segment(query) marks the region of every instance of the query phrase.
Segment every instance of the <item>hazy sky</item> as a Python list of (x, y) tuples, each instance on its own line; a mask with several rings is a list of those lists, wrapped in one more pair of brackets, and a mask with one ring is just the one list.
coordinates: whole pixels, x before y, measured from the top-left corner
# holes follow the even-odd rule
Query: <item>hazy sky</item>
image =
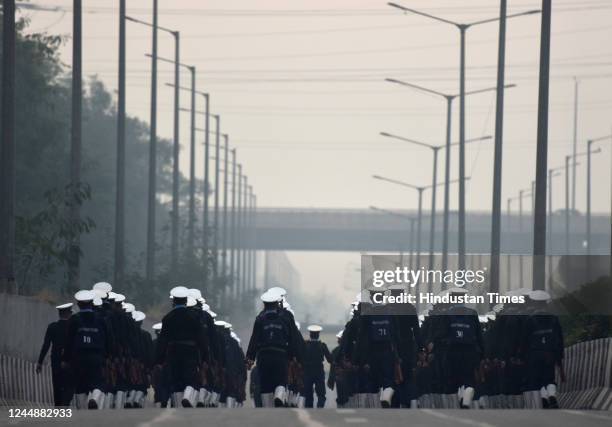
[[(381, 130), (432, 143), (443, 143), (445, 132), (445, 101), (382, 81), (389, 76), (453, 93), (458, 91), (459, 33), (456, 28), (392, 9), (384, 1), (362, 0), (291, 1), (201, 0), (160, 0), (160, 25), (181, 31), (181, 61), (198, 66), (198, 88), (210, 92), (212, 110), (222, 115), (222, 131), (228, 133), (263, 206), (362, 207), (415, 208), (417, 196), (404, 189), (372, 180), (371, 174), (380, 174), (422, 185), (430, 182), (431, 151), (378, 137)], [(579, 150), (583, 151), (586, 139), (612, 133), (612, 3), (606, 0), (555, 0), (552, 23), (552, 76), (550, 90), (549, 166), (561, 166), (572, 145), (574, 75), (580, 79)], [(534, 179), (536, 140), (540, 15), (512, 19), (508, 22), (507, 81), (519, 86), (506, 92), (503, 200), (516, 193)], [(111, 89), (116, 89), (117, 58), (118, 0), (84, 0), (84, 73), (98, 75)], [(128, 22), (128, 113), (149, 121), (149, 75), (150, 29)], [(495, 86), (498, 25), (488, 24), (469, 29), (467, 41), (467, 90)], [(467, 171), (472, 178), (467, 187), (467, 209), (490, 210), (493, 143), (485, 142), (467, 146)], [(397, 0), (402, 4), (464, 23), (498, 15), (497, 0)], [(467, 99), (467, 139), (494, 134), (494, 92)], [(610, 141), (593, 160), (593, 211), (610, 211)], [(24, 12), (32, 18), (32, 29), (67, 34), (71, 32), (71, 0), (44, 0), (44, 6), (61, 6), (65, 12)], [(160, 67), (159, 135), (171, 138), (173, 90), (164, 84), (172, 82), (173, 66), (161, 63)], [(188, 164), (189, 116), (184, 112), (181, 124), (181, 166), (186, 173)], [(152, 0), (128, 0), (128, 14), (149, 21)], [(515, 13), (541, 7), (539, 0), (510, 0), (508, 12)], [(159, 56), (172, 57), (174, 53), (172, 37), (160, 32)], [(558, 177), (553, 194), (556, 209), (563, 207), (563, 179)], [(585, 188), (585, 162), (578, 168), (578, 190)], [(70, 65), (70, 41), (64, 47), (63, 60)], [(198, 146), (198, 172), (202, 176), (202, 146)], [(457, 152), (453, 150), (452, 173), (457, 174)], [(585, 198), (580, 191), (576, 206), (583, 211)], [(334, 281), (343, 280), (344, 264), (338, 270)], [(182, 106), (189, 106), (188, 93), (182, 93)], [(458, 121), (454, 121), (453, 140), (458, 138)], [(451, 193), (451, 209), (456, 207), (456, 193)], [(182, 84), (188, 85), (189, 73), (183, 73)]]

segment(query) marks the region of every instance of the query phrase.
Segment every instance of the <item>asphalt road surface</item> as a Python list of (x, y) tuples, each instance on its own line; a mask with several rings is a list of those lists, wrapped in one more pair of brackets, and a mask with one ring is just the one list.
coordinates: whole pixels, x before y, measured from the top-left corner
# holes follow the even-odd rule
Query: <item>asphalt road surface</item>
[(131, 426), (143, 427), (188, 426), (198, 425), (232, 427), (264, 427), (287, 426), (310, 427), (367, 425), (365, 426), (404, 426), (417, 427), (434, 426), (438, 427), (455, 426), (482, 427), (524, 427), (528, 426), (547, 427), (583, 426), (588, 427), (610, 427), (612, 423), (612, 412), (561, 410), (476, 410), (472, 411), (458, 410), (429, 410), (331, 409), (315, 410), (293, 409), (264, 409), (240, 408), (236, 409), (153, 409), (113, 411), (74, 411), (71, 419), (34, 419), (28, 418), (10, 419), (6, 410), (0, 411), (2, 418), (0, 425), (37, 426), (58, 426), (62, 425), (118, 427)]

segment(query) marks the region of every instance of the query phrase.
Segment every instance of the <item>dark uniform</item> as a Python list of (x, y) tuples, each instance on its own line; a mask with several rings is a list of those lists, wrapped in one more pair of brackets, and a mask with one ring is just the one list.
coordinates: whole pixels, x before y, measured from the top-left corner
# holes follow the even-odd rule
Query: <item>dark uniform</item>
[(448, 383), (449, 389), (454, 391), (462, 387), (469, 389), (470, 397), (466, 398), (465, 407), (471, 402), (477, 382), (477, 375), (484, 348), (481, 330), (478, 315), (474, 310), (461, 305), (451, 305), (444, 316), (447, 332), (446, 337), (448, 344), (447, 361)]
[(548, 389), (542, 396), (544, 407), (559, 408), (556, 396), (555, 367), (562, 366), (564, 348), (562, 331), (558, 318), (543, 308), (537, 308), (526, 320), (524, 338), (527, 351), (528, 390), (535, 390)]
[(74, 389), (70, 373), (71, 372), (61, 367), (62, 357), (66, 344), (68, 333), (68, 324), (69, 322), (67, 318), (63, 318), (48, 325), (45, 335), (43, 345), (40, 352), (38, 360), (38, 367), (42, 365), (48, 351), (51, 347), (51, 359), (52, 377), (54, 401), (54, 406), (68, 406), (71, 402)]
[(195, 388), (199, 386), (199, 372), (201, 361), (208, 358), (208, 344), (203, 326), (194, 311), (179, 303), (163, 318), (161, 332), (157, 341), (156, 356), (156, 365), (163, 365), (168, 371), (170, 393), (181, 392), (188, 386)]
[(332, 357), (326, 344), (317, 339), (305, 340), (305, 348), (303, 360), (304, 374), (304, 385), (305, 405), (308, 409), (313, 407), (313, 386), (317, 395), (317, 408), (324, 408), (326, 399), (325, 379), (323, 363), (324, 359), (331, 364), (332, 362)]
[(368, 377), (368, 386), (366, 392), (371, 394), (378, 393), (380, 389), (392, 388), (396, 383), (398, 378), (396, 376), (399, 359), (398, 349), (399, 337), (395, 316), (389, 315), (383, 306), (372, 306), (366, 315), (360, 316), (358, 342), (358, 354), (359, 366), (364, 368)]
[(104, 389), (104, 370), (106, 357), (110, 348), (109, 337), (106, 327), (106, 323), (100, 315), (94, 312), (93, 308), (83, 308), (69, 319), (66, 346), (63, 356), (63, 361), (67, 362), (72, 369), (75, 379), (75, 392), (79, 394), (91, 392), (96, 389), (100, 390)]
[(341, 349), (340, 344), (332, 350), (331, 354), (332, 362), (330, 365), (330, 369), (327, 384), (331, 390), (336, 389), (336, 405), (340, 408), (347, 404), (349, 400), (349, 391), (347, 381), (348, 376), (347, 373), (348, 372), (343, 363), (341, 356)]
[(288, 364), (290, 359), (302, 357), (299, 351), (300, 341), (294, 332), (295, 324), (291, 327), (286, 315), (283, 315), (281, 309), (274, 303), (266, 303), (264, 309), (256, 318), (247, 351), (246, 358), (250, 361), (256, 360), (260, 381), (260, 389), (262, 394), (273, 393), (279, 385), (285, 387), (288, 381)]

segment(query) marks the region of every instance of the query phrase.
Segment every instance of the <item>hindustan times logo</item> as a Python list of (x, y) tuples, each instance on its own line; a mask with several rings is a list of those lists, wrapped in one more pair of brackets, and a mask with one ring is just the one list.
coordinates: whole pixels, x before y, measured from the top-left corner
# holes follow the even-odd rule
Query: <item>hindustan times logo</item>
[(418, 284), (440, 284), (453, 285), (459, 287), (463, 287), (467, 285), (480, 284), (484, 283), (486, 279), (486, 268), (475, 270), (468, 269), (462, 270), (447, 270), (427, 269), (423, 268), (416, 270), (410, 269), (407, 267), (397, 267), (393, 270), (374, 270), (372, 274), (372, 285), (377, 288), (387, 285), (396, 284), (405, 285), (410, 287), (414, 287)]

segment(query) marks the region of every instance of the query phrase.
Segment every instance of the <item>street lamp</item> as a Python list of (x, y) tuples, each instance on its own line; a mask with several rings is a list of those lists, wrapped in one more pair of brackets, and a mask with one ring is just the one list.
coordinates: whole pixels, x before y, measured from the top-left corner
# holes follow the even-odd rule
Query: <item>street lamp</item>
[[(458, 235), (459, 253), (459, 269), (465, 268), (465, 179), (465, 146), (465, 98), (466, 94), (465, 85), (465, 67), (466, 33), (469, 28), (479, 25), (498, 21), (500, 18), (493, 18), (470, 22), (471, 23), (459, 23), (390, 2), (388, 5), (406, 12), (412, 13), (456, 27), (460, 33), (460, 113), (459, 128), (460, 137), (459, 160), (459, 204), (458, 215), (459, 231)], [(538, 9), (525, 12), (509, 15), (505, 18), (511, 18), (535, 14), (540, 12)]]
[[(386, 78), (385, 81), (408, 87), (446, 99), (447, 103), (446, 147), (448, 148), (445, 154), (445, 174), (444, 197), (443, 232), (442, 257), (442, 268), (446, 270), (448, 253), (448, 237), (450, 200), (449, 193), (450, 167), (451, 162), (450, 159), (451, 133), (452, 117), (452, 102), (460, 95), (445, 93), (415, 84), (392, 78)], [(465, 96), (487, 92), (496, 91), (498, 87), (487, 88), (465, 92)], [(503, 88), (511, 88), (516, 87), (516, 84), (507, 84)]]
[(588, 257), (591, 253), (591, 163), (592, 145), (605, 140), (610, 140), (612, 137), (612, 135), (608, 135), (602, 137), (591, 139), (587, 141), (587, 149), (586, 153), (587, 159), (587, 193), (586, 197), (587, 201), (586, 206), (586, 250), (587, 260), (588, 262)]
[[(458, 143), (448, 143), (445, 145), (434, 145), (395, 135), (385, 132), (381, 132), (380, 135), (386, 137), (417, 145), (431, 149), (433, 154), (433, 172), (431, 188), (432, 188), (431, 214), (430, 227), (430, 241), (429, 264), (429, 269), (433, 268), (433, 263), (435, 240), (434, 236), (435, 232), (436, 204), (437, 173), (437, 165), (438, 153), (440, 149), (447, 148), (447, 153), (452, 145), (458, 145)], [(484, 137), (474, 138), (464, 142), (468, 143), (479, 141), (490, 140), (492, 136), (485, 136)], [(442, 270), (446, 269), (446, 265), (442, 265)], [(444, 185), (446, 189), (447, 187), (446, 181)]]

